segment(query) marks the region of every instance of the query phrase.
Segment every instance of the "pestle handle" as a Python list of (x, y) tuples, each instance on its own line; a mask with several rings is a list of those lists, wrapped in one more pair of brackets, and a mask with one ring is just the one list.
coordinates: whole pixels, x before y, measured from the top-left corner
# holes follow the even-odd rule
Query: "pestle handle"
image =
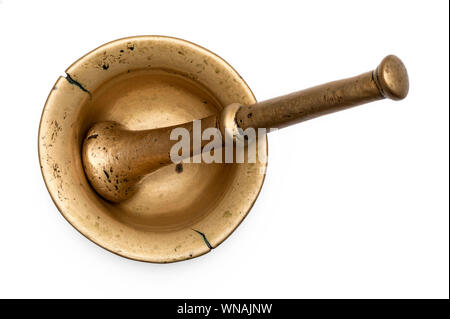
[(331, 82), (311, 88), (246, 106), (240, 106), (235, 115), (236, 124), (242, 129), (253, 128), (281, 128), (323, 115), (370, 102), (386, 98), (394, 100), (401, 100), (408, 94), (409, 86), (408, 74), (404, 65), (400, 59), (393, 55), (386, 56), (376, 69), (351, 78)]

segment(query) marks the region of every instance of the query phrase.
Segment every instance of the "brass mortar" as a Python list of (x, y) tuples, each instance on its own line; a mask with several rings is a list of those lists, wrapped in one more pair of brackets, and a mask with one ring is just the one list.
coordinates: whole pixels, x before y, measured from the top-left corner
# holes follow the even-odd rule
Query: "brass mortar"
[[(247, 85), (235, 70), (221, 58), (206, 49), (184, 40), (160, 36), (142, 36), (116, 40), (101, 46), (82, 57), (66, 70), (67, 76), (59, 78), (50, 93), (43, 111), (39, 131), (39, 156), (42, 173), (50, 195), (61, 213), (78, 231), (100, 246), (121, 256), (142, 261), (164, 263), (184, 260), (205, 254), (225, 240), (246, 216), (256, 199), (264, 182), (266, 163), (172, 163), (167, 154), (174, 142), (168, 139), (169, 128), (181, 126), (191, 129), (193, 120), (202, 119), (202, 128), (215, 127), (223, 132), (224, 126), (230, 125), (239, 130), (249, 128), (280, 128), (332, 112), (384, 98), (403, 99), (408, 93), (408, 77), (404, 64), (394, 56), (387, 56), (376, 69), (353, 78), (337, 81), (258, 103)], [(263, 136), (260, 150), (267, 155), (267, 138)]]

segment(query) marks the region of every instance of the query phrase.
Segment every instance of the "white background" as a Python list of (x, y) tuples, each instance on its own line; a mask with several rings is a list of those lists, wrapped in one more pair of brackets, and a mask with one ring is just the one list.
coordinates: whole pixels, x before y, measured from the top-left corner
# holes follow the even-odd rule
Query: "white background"
[[(156, 298), (275, 297), (298, 298), (449, 298), (449, 185), (448, 174), (449, 92), (448, 1), (442, 1), (236, 1), (24, 1), (0, 0), (0, 103), (1, 107), (0, 190), (0, 297), (141, 297)], [(402, 102), (386, 100), (324, 117), (282, 130), (269, 136), (269, 165), (264, 187), (251, 213), (229, 239), (211, 253), (193, 260), (167, 265), (150, 264), (132, 261), (113, 255), (87, 240), (63, 219), (50, 199), (40, 173), (37, 152), (37, 135), (40, 116), (47, 96), (56, 80), (72, 62), (101, 44), (121, 37), (146, 34), (170, 35), (197, 43), (220, 55), (236, 68), (260, 100), (374, 69), (384, 56), (393, 53), (403, 59), (410, 76), (410, 95)]]

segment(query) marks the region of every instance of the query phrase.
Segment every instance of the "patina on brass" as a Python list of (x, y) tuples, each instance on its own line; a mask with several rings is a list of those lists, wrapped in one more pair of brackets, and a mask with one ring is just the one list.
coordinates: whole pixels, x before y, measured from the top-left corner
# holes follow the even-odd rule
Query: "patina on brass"
[[(216, 247), (237, 227), (251, 208), (263, 184), (266, 162), (225, 164), (187, 163), (173, 164), (168, 153), (174, 142), (169, 137), (171, 129), (181, 126), (192, 130), (192, 120), (201, 119), (203, 128), (214, 127), (221, 130), (230, 125), (237, 129), (282, 127), (338, 110), (383, 98), (402, 99), (408, 92), (408, 79), (405, 68), (399, 59), (393, 56), (386, 57), (377, 69), (354, 78), (333, 82), (278, 98), (257, 103), (249, 88), (235, 70), (219, 57), (196, 45), (179, 39), (157, 36), (143, 36), (117, 40), (99, 47), (76, 62), (66, 72), (68, 76), (59, 78), (49, 96), (42, 115), (39, 133), (39, 154), (43, 176), (53, 200), (64, 217), (80, 232), (99, 245), (119, 255), (136, 260), (165, 263), (187, 259), (201, 255)], [(266, 138), (261, 151), (267, 153)]]

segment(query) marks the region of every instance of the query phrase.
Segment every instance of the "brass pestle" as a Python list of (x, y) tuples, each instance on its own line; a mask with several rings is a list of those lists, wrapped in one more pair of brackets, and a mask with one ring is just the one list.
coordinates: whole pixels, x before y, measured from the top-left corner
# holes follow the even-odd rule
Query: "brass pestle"
[[(331, 82), (294, 93), (249, 105), (232, 104), (227, 106), (219, 113), (200, 120), (202, 129), (211, 128), (219, 129), (224, 137), (226, 128), (238, 133), (249, 128), (281, 128), (323, 115), (385, 98), (400, 100), (406, 97), (409, 87), (407, 71), (400, 59), (392, 55), (385, 57), (376, 69), (351, 78)], [(112, 202), (120, 202), (132, 196), (138, 183), (146, 174), (172, 163), (170, 150), (177, 141), (169, 139), (173, 128), (182, 127), (193, 133), (193, 121), (179, 125), (148, 130), (132, 131), (115, 122), (100, 122), (90, 128), (83, 143), (82, 157), (85, 173), (92, 187), (104, 198)], [(202, 141), (201, 149), (208, 141)]]

